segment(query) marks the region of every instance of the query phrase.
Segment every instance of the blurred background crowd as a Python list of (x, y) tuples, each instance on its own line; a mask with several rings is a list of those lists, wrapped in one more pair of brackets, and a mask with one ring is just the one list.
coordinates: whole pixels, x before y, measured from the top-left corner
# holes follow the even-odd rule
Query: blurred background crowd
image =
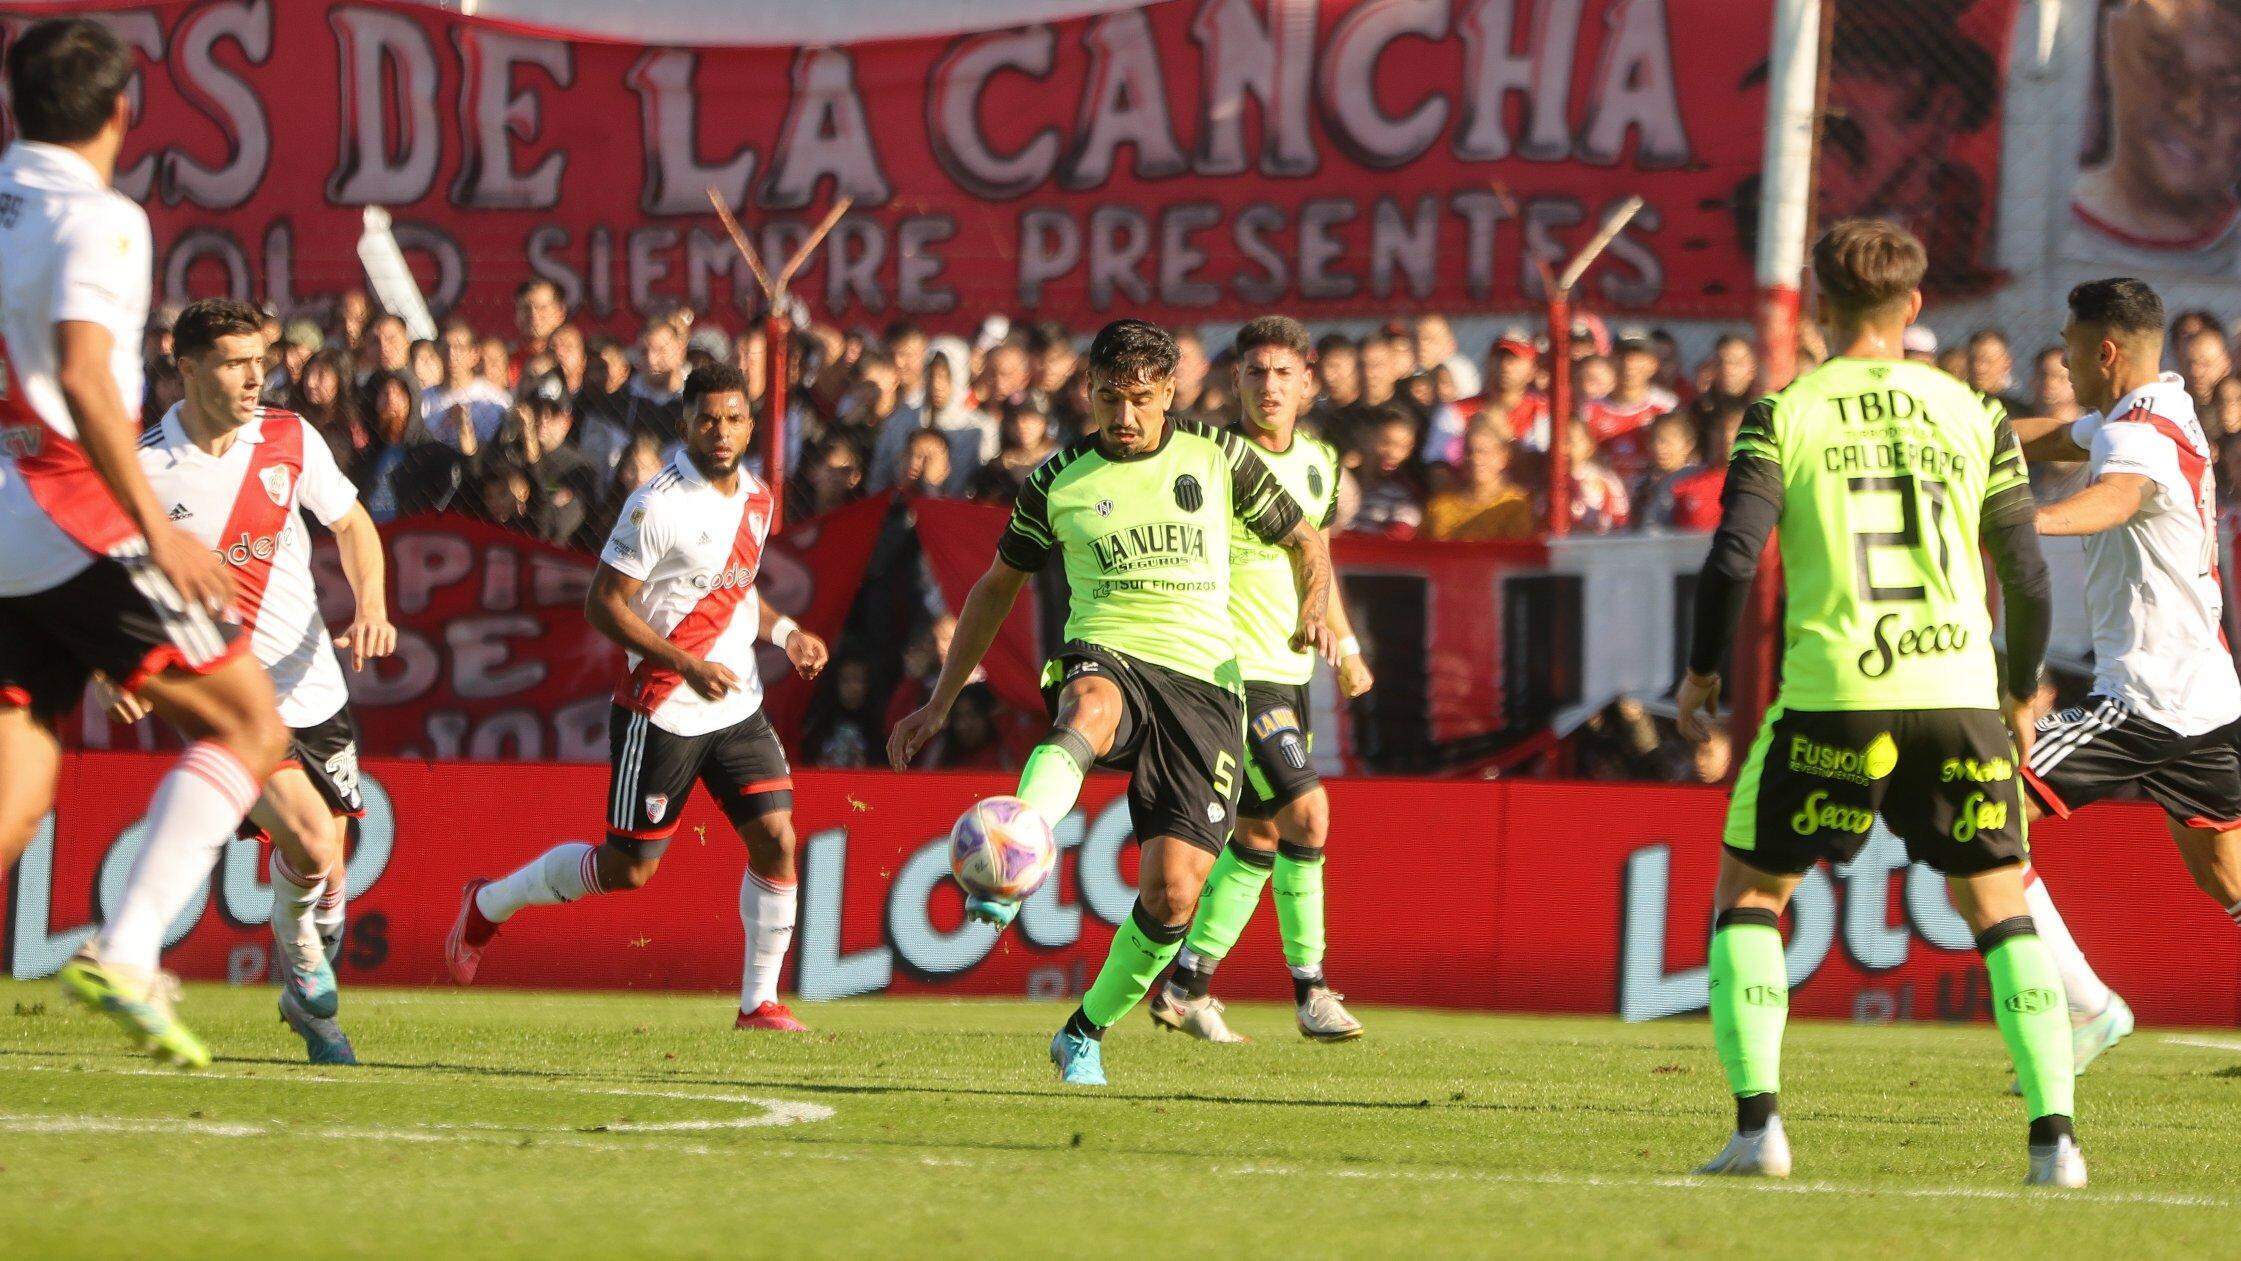
[[(412, 340), (404, 322), (353, 291), (316, 305), (323, 318), (271, 315), (265, 398), (316, 425), (377, 521), (454, 511), (559, 546), (595, 554), (627, 496), (675, 454), (686, 374), (702, 361), (737, 364), (766, 415), (769, 378), (764, 335), (678, 309), (646, 322), (630, 341), (578, 328), (553, 285), (531, 281), (517, 293), (512, 329), (444, 323), (436, 340)], [(1424, 314), (1391, 320), (1361, 336), (1326, 334), (1316, 345), (1317, 396), (1304, 425), (1337, 449), (1344, 469), (1336, 530), (1402, 540), (1520, 540), (1545, 531), (1550, 442), (1569, 444), (1573, 533), (1707, 531), (1717, 524), (1726, 453), (1761, 382), (1757, 355), (1740, 329), (1691, 362), (1667, 331), (1576, 319), (1568, 337), (1576, 403), (1567, 417), (1549, 415), (1549, 340), (1521, 326), (1499, 332), (1487, 346), (1461, 346), (1448, 318)], [(811, 714), (801, 760), (810, 765), (860, 766), (873, 758), (892, 719), (915, 705), (938, 668), (950, 619), (922, 573), (907, 517), (911, 501), (932, 496), (1008, 504), (1033, 467), (1088, 426), (1084, 347), (1094, 330), (990, 316), (970, 341), (899, 322), (881, 328), (797, 327), (789, 356), (785, 516), (796, 522), (886, 490), (899, 491), (896, 513)], [(2070, 417), (2078, 413), (2058, 346), (2019, 348), (1995, 328), (1946, 346), (1918, 326), (1907, 348), (2021, 414)], [(1572, 748), (1576, 772), (1717, 783), (1728, 771), (1726, 745), (1684, 748), (1665, 720), (1624, 699), (1589, 721)], [(2241, 390), (2228, 329), (2210, 312), (2189, 311), (2175, 318), (2170, 352), (2221, 455), (2215, 472), (2226, 504), (2241, 473)], [(1034, 724), (974, 687), (928, 765), (1008, 767), (1034, 739)], [(1227, 347), (1182, 328), (1175, 412), (1219, 424), (1234, 414)], [(163, 316), (148, 331), (148, 419), (160, 418), (180, 394)], [(2067, 494), (2076, 470), (2035, 469), (2044, 496)], [(1807, 328), (1806, 360), (1822, 353)]]

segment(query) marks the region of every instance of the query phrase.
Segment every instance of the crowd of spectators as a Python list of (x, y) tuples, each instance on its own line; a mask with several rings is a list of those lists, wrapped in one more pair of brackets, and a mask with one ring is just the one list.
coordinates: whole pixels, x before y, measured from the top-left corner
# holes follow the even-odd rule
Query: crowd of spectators
[[(1751, 341), (1729, 333), (1693, 364), (1662, 329), (1610, 328), (1591, 315), (1575, 321), (1561, 350), (1573, 364), (1573, 414), (1549, 415), (1550, 342), (1521, 327), (1502, 331), (1480, 355), (1466, 354), (1446, 317), (1429, 313), (1390, 321), (1360, 337), (1331, 333), (1316, 345), (1316, 398), (1303, 423), (1342, 457), (1337, 530), (1399, 539), (1498, 540), (1535, 538), (1548, 522), (1551, 442), (1567, 443), (1573, 532), (1706, 531), (1716, 524), (1726, 455), (1763, 378)], [(668, 460), (681, 436), (683, 380), (699, 362), (735, 363), (764, 413), (769, 379), (765, 340), (678, 309), (646, 320), (629, 341), (581, 329), (550, 282), (522, 285), (508, 336), (452, 319), (424, 341), (357, 291), (320, 305), (323, 319), (270, 317), (266, 400), (304, 415), (323, 434), (377, 522), (435, 510), (461, 512), (554, 544), (595, 552), (629, 494)], [(811, 324), (795, 331), (789, 356), (786, 515), (800, 520), (882, 491), (1009, 504), (1034, 466), (1087, 427), (1086, 329), (989, 317), (969, 340), (898, 321), (878, 331)], [(931, 599), (903, 614), (873, 652), (839, 655), (809, 732), (811, 762), (844, 764), (871, 756), (885, 728), (879, 700), (909, 689), (943, 612)], [(2072, 416), (2078, 412), (2058, 347), (2041, 348), (2021, 367), (2006, 336), (1986, 328), (1949, 347), (1918, 326), (1905, 347), (2022, 414)], [(2241, 379), (2232, 375), (2231, 329), (2199, 310), (2174, 320), (2169, 352), (2221, 453), (2215, 471), (2228, 504), (2241, 495)], [(1235, 404), (1227, 351), (1182, 328), (1174, 412), (1222, 424)], [(941, 755), (952, 765), (1010, 756), (1003, 713), (978, 694)], [(164, 321), (150, 328), (147, 417), (160, 417), (181, 392)], [(1632, 768), (1652, 778), (1687, 778), (1703, 772), (1663, 741)], [(2035, 468), (2042, 494), (2068, 493), (2076, 469)], [(1630, 738), (1613, 735), (1597, 756), (1624, 763)], [(1609, 715), (1611, 732), (1641, 735), (1643, 718)], [(1803, 354), (1810, 363), (1822, 350), (1808, 328)]]

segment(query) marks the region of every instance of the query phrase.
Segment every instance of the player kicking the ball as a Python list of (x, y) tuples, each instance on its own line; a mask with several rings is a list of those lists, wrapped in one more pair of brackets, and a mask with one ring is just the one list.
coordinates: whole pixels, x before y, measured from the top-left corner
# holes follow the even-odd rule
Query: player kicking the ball
[[(1362, 1027), (1325, 980), (1323, 863), (1329, 827), (1329, 797), (1313, 767), (1308, 688), (1317, 658), (1290, 643), (1300, 595), (1288, 555), (1233, 522), (1229, 605), (1246, 699), (1246, 753), (1236, 832), (1212, 868), (1172, 976), (1151, 998), (1149, 1014), (1160, 1025), (1215, 1042), (1246, 1041), (1227, 1027), (1222, 1004), (1209, 993), (1213, 973), (1253, 916), (1264, 888), (1273, 884), (1283, 952), (1293, 980), (1298, 1028), (1309, 1039), (1340, 1042), (1361, 1036)], [(1340, 465), (1331, 446), (1295, 430), (1299, 414), (1313, 398), (1312, 343), (1302, 324), (1273, 314), (1248, 322), (1234, 339), (1236, 385), (1241, 409), (1240, 432), (1317, 529), (1327, 531), (1336, 514)], [(1373, 680), (1335, 589), (1329, 604), (1329, 627), (1339, 646), (1338, 684), (1348, 700), (1368, 692)]]
[[(2027, 846), (2015, 754), (2030, 743), (2029, 711), (2049, 630), (2049, 594), (2021, 452), (2002, 408), (1932, 368), (1903, 360), (1902, 334), (1918, 313), (1926, 256), (1915, 238), (1885, 222), (1849, 219), (1830, 228), (1814, 246), (1813, 265), (1835, 358), (1750, 409), (1729, 464), (1721, 522), (1700, 582), (1689, 670), (1678, 697), (1684, 731), (1704, 739), (1720, 689), (1718, 673), (1770, 531), (1778, 527), (1787, 590), (1782, 689), (1738, 778), (1726, 828), (1708, 959), (1714, 1040), (1736, 1102), (1736, 1133), (1703, 1173), (1787, 1176), (1792, 1158), (1778, 1112), (1779, 1064), (1788, 993), (1780, 917), (1803, 874), (1823, 859), (1842, 863), (1858, 853), (1878, 812), (1916, 860), (1939, 870), (1986, 963), (1998, 1022), (2027, 1102), (2030, 1183), (2082, 1187), (2087, 1173), (2072, 1129), (2073, 1053), (2059, 975), (2029, 913), (2021, 870)], [(2008, 644), (2004, 725), (1980, 548), (1990, 552), (2006, 600)]]
[(502, 925), (525, 907), (570, 902), (589, 895), (641, 888), (652, 878), (696, 780), (729, 818), (748, 851), (739, 904), (746, 942), (738, 1028), (801, 1032), (805, 1028), (775, 994), (797, 918), (791, 771), (778, 737), (764, 712), (755, 651), (758, 637), (780, 647), (803, 679), (815, 678), (827, 660), (826, 645), (763, 602), (754, 587), (774, 508), (770, 489), (739, 465), (754, 430), (744, 376), (728, 364), (694, 370), (684, 385), (685, 443), (673, 462), (630, 496), (603, 551), (585, 608), (592, 627), (628, 651), (631, 669), (610, 710), (611, 787), (604, 843), (564, 842), (503, 879), (470, 881), (445, 949), (450, 973), (459, 985), (473, 982), (483, 952)]
[(190, 746), (156, 788), (123, 900), (100, 933), (60, 971), (69, 996), (112, 1017), (146, 1050), (183, 1067), (207, 1065), (210, 1052), (172, 1013), (173, 983), (159, 969), (164, 931), (209, 874), (287, 744), (267, 677), (243, 651), (246, 641), (215, 619), (232, 600), (233, 580), (210, 550), (171, 525), (133, 455), (151, 277), (151, 241), (144, 211), (109, 185), (134, 110), (127, 89), (137, 71), (134, 56), (113, 33), (89, 19), (64, 19), (30, 25), (8, 47), (5, 76), (16, 140), (0, 159), (0, 870), (14, 863), (52, 807), (61, 749), (55, 724), (80, 702), (91, 674), (106, 674), (184, 734)]
[[(2036, 514), (2041, 535), (2086, 537), (2086, 604), (2093, 630), (2096, 676), (2085, 704), (2043, 719), (2024, 772), (2033, 811), (2064, 816), (2131, 783), (2165, 810), (2171, 834), (2193, 879), (2237, 924), (2241, 924), (2241, 758), (2235, 750), (2233, 725), (2241, 716), (2241, 682), (2225, 643), (2211, 447), (2180, 376), (2161, 373), (2165, 320), (2160, 297), (2138, 279), (2117, 278), (2079, 284), (2070, 294), (2064, 347), (2080, 405), (2093, 410), (2070, 425), (2049, 419), (2018, 420), (2016, 428), (2029, 458), (2088, 462), (2090, 486)], [(2073, 1012), (2107, 1031), (2095, 1051), (2131, 1030), (2131, 1014), (2074, 951), (2063, 976)]]
[[(343, 675), (320, 615), (300, 506), (333, 532), (356, 607), (355, 621), (338, 643), (351, 651), (354, 670), (393, 651), (396, 633), (385, 614), (385, 573), (379, 533), (320, 435), (296, 414), (260, 406), (265, 348), (261, 313), (242, 302), (212, 298), (188, 305), (173, 327), (174, 356), (182, 371), (186, 397), (139, 441), (139, 461), (170, 521), (216, 553), (235, 573), (237, 618), (279, 695), (279, 716), (292, 732), (290, 753), (268, 780), (248, 820), (271, 837), (272, 924), (282, 968), (281, 1016), (305, 1042), (311, 1063), (354, 1064), (356, 1055), (336, 1020), (339, 998), (333, 964), (343, 940), (347, 819), (362, 816), (356, 732)], [(135, 697), (118, 695), (111, 710), (129, 723), (148, 711)]]
[[(1017, 794), (1054, 826), (1071, 811), (1087, 769), (1098, 763), (1130, 772), (1129, 813), (1142, 849), (1138, 899), (1081, 1005), (1052, 1040), (1050, 1052), (1064, 1082), (1103, 1086), (1101, 1039), (1146, 993), (1178, 951), (1210, 869), (1230, 834), (1244, 755), (1244, 699), (1228, 611), (1232, 520), (1288, 553), (1297, 576), (1298, 606), (1291, 646), (1335, 657), (1336, 640), (1328, 624), (1331, 574), (1326, 544), (1250, 445), (1231, 432), (1168, 417), (1179, 350), (1169, 334), (1141, 320), (1120, 320), (1102, 328), (1088, 352), (1093, 432), (1051, 456), (1026, 482), (988, 572), (975, 585), (960, 613), (952, 645), (929, 701), (897, 724), (887, 748), (898, 771), (940, 727), (1028, 579), (1055, 549), (1063, 557), (1071, 598), (1065, 643), (1043, 675), (1054, 724), (1028, 758)], [(1017, 903), (967, 899), (970, 915), (1001, 926), (1017, 914)]]

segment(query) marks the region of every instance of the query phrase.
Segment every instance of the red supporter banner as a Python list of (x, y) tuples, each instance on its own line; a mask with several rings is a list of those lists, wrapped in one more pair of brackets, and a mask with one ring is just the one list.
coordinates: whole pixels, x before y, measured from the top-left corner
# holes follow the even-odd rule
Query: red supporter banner
[[(1648, 199), (1584, 291), (1604, 311), (1735, 317), (1749, 313), (1748, 183), (1761, 158), (1770, 0), (1411, 1), (1164, 0), (1092, 16), (942, 37), (794, 48), (658, 48), (575, 36), (388, 0), (177, 0), (152, 4), (16, 3), (0, 8), (0, 33), (42, 16), (95, 9), (144, 59), (118, 185), (153, 216), (159, 293), (174, 301), (224, 292), (282, 307), (363, 283), (355, 251), (366, 207), (385, 207), (432, 307), (504, 327), (520, 280), (547, 276), (590, 323), (619, 324), (666, 305), (752, 310), (760, 299), (705, 201), (712, 187), (742, 213), (766, 258), (784, 258), (835, 195), (856, 200), (797, 287), (819, 316), (846, 323), (904, 315), (954, 329), (1001, 309), (1088, 325), (1122, 313), (1170, 322), (1242, 318), (1275, 306), (1309, 319), (1406, 309), (1522, 309), (1537, 300), (1537, 263), (1566, 257), (1626, 195)], [(1997, 158), (1970, 171), (1993, 187)]]
[[(1334, 780), (1329, 895), (1330, 970), (1353, 997), (1372, 1003), (1656, 1017), (1700, 1011), (1706, 1003), (1705, 950), (1724, 793), (1665, 785)], [(1060, 831), (1059, 870), (1003, 935), (966, 922), (947, 868), (946, 829), (967, 803), (1013, 784), (987, 773), (808, 772), (796, 776), (803, 905), (788, 985), (807, 1000), (893, 992), (1072, 998), (1089, 983), (1133, 898), (1134, 856), (1119, 778), (1097, 775)], [(351, 861), (351, 924), (341, 963), (345, 984), (441, 984), (441, 946), (466, 879), (508, 871), (560, 840), (597, 840), (607, 784), (602, 768), (526, 764), (450, 765), (374, 760), (364, 766), (368, 809)], [(2094, 965), (2148, 1023), (2229, 1026), (2241, 1023), (2241, 944), (2225, 916), (2190, 884), (2153, 806), (2106, 804), (2034, 829), (2035, 861)], [(1933, 873), (1906, 866), (1898, 843), (1879, 829), (1857, 862), (1805, 878), (1786, 928), (1793, 1008), (1800, 1016), (1868, 1021), (1989, 1018), (1988, 987), (1968, 932)], [(695, 793), (653, 888), (527, 911), (506, 926), (482, 964), (483, 983), (499, 986), (732, 990), (742, 962), (735, 901), (744, 855), (716, 808)], [(168, 762), (143, 755), (72, 754), (63, 765), (58, 823), (42, 831), (6, 883), (6, 964), (17, 979), (50, 976), (117, 903), (141, 836), (132, 825)], [(231, 843), (211, 884), (173, 925), (166, 965), (191, 977), (261, 983), (270, 975), (269, 891), (255, 844)], [(1282, 1000), (1290, 990), (1266, 907), (1222, 969), (1225, 996)]]
[[(996, 544), (1010, 516), (1009, 507), (968, 501), (921, 499), (912, 504), (922, 555), (946, 605), (953, 611), (961, 609), (972, 587), (994, 561)], [(1037, 589), (1030, 585), (1022, 593), (981, 663), (991, 689), (1008, 707), (1031, 714), (1042, 715), (1041, 670), (1048, 655), (1037, 628)]]
[[(609, 701), (623, 673), (623, 652), (589, 627), (582, 610), (597, 559), (461, 516), (432, 515), (405, 518), (381, 527), (389, 563), (388, 588), (399, 642), (395, 654), (347, 676), (365, 755), (438, 761), (606, 761)], [(891, 502), (883, 494), (783, 530), (765, 551), (756, 587), (763, 597), (830, 643), (840, 631)], [(811, 693), (776, 648), (764, 647), (761, 663), (769, 710), (782, 733), (794, 737)], [(177, 747), (177, 736), (152, 721), (125, 728), (88, 706), (74, 735), (89, 749)], [(345, 628), (354, 605), (332, 541), (323, 539), (314, 552), (314, 576), (330, 628)]]

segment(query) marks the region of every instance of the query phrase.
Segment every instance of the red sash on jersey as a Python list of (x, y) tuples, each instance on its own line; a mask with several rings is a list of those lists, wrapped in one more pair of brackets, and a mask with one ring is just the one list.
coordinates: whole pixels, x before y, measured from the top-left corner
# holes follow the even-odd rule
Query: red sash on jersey
[(295, 511), (303, 465), (303, 425), (295, 414), (277, 409), (266, 409), (260, 412), (261, 441), (251, 444), (248, 463), (225, 526), (215, 545), (220, 558), (237, 572), (235, 610), (245, 628), (253, 632), (272, 573), (281, 538)]
[(4, 378), (0, 378), (0, 449), (13, 458), (34, 501), (64, 533), (97, 555), (106, 555), (140, 536), (77, 442), (57, 432), (34, 411), (25, 393), (4, 340), (0, 338), (0, 368), (4, 368)]
[[(721, 586), (700, 598), (667, 636), (667, 641), (692, 657), (703, 659), (727, 628), (758, 574), (763, 542), (755, 536), (755, 520), (768, 521), (771, 497), (767, 488), (757, 484), (744, 505), (724, 573), (746, 572), (746, 580)], [(647, 658), (641, 661), (614, 694), (617, 705), (649, 716), (683, 684), (682, 675)]]

